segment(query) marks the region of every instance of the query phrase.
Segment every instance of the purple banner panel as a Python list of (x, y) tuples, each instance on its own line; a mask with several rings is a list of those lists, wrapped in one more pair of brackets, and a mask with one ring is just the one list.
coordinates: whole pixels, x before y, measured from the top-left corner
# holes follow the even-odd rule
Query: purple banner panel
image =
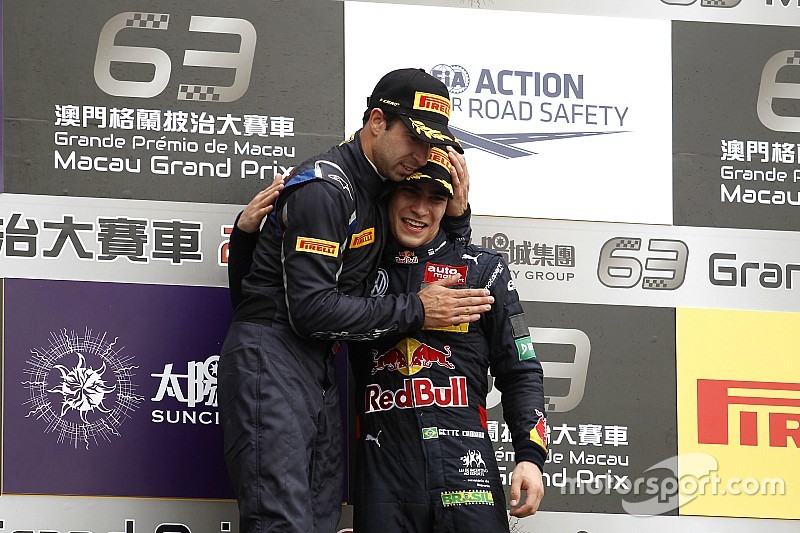
[(217, 411), (216, 379), (217, 362), (231, 316), (227, 289), (221, 288), (6, 279), (3, 342), (5, 412), (3, 493), (170, 498), (232, 498), (232, 492), (223, 463), (222, 434)]

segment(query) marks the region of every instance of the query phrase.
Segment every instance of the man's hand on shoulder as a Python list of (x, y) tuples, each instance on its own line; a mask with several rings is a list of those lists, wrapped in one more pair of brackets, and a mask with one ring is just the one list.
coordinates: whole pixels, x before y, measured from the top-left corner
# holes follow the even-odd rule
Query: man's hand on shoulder
[(258, 231), (264, 218), (274, 209), (274, 203), (284, 186), (284, 180), (282, 175), (277, 174), (272, 182), (269, 186), (258, 193), (254, 197), (243, 210), (237, 221), (237, 228), (242, 231), (248, 233), (254, 233)]
[[(516, 466), (512, 474), (512, 481), (510, 495), (511, 516), (522, 518), (532, 515), (537, 511), (540, 503), (544, 495), (544, 488), (542, 476), (542, 472), (536, 464), (528, 461), (521, 461)], [(525, 500), (521, 501), (521, 492), (525, 490)]]

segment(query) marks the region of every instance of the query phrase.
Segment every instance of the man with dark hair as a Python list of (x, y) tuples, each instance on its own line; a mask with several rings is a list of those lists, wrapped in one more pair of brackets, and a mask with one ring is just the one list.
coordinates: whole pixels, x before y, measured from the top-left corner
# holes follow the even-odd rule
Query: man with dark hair
[(439, 226), (453, 188), (447, 154), (434, 147), (428, 164), (396, 186), (388, 201), (390, 240), (383, 256), (379, 296), (415, 291), (457, 273), (463, 286), (487, 288), (496, 301), (479, 321), (447, 327), (424, 327), (419, 331), (395, 332), (374, 341), (349, 343), (350, 360), (355, 380), (357, 421), (356, 472), (354, 487), (354, 532), (359, 533), (492, 533), (509, 531), (504, 492), (487, 426), (486, 401), (489, 369), (502, 396), (503, 416), (511, 431), (516, 463), (511, 479), (511, 515), (520, 518), (535, 513), (544, 492), (542, 472), (547, 450), (542, 367), (537, 359), (508, 265), (497, 252), (452, 241)]
[[(241, 532), (334, 532), (340, 514), (342, 489), (341, 427), (335, 371), (331, 354), (333, 341), (378, 339), (388, 333), (412, 331), (425, 327), (443, 327), (478, 320), (480, 313), (489, 310), (493, 300), (486, 289), (451, 289), (457, 279), (447, 278), (421, 291), (381, 298), (369, 297), (386, 237), (385, 183), (405, 180), (427, 161), (432, 145), (448, 147), (450, 157), (458, 162), (460, 146), (447, 128), (450, 112), (449, 95), (445, 85), (420, 69), (403, 69), (390, 72), (378, 82), (369, 100), (363, 128), (345, 142), (301, 164), (286, 181), (263, 228), (255, 234), (250, 211), (261, 207), (255, 199), (238, 219), (230, 242), (229, 275), (235, 314), (221, 353), (218, 374), (219, 407), (224, 433), (225, 458), (239, 504)], [(469, 226), (465, 196), (451, 206), (457, 227)]]

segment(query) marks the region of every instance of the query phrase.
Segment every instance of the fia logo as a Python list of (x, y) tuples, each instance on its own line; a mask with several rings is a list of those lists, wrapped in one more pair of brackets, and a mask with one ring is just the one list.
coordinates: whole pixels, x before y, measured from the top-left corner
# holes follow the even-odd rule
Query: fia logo
[(112, 438), (121, 436), (120, 427), (142, 403), (144, 398), (136, 393), (136, 386), (133, 381), (133, 356), (122, 355), (123, 346), (117, 347), (117, 338), (109, 341), (106, 333), (94, 335), (88, 327), (83, 336), (63, 329), (58, 333), (51, 333), (49, 347), (33, 349), (25, 372), (30, 378), (22, 383), (29, 391), (27, 403), (29, 410), (27, 417), (44, 423), (46, 433), (54, 433), (59, 441), (77, 447), (79, 443), (87, 449), (93, 444), (110, 443)]
[(463, 93), (469, 87), (470, 79), (468, 72), (464, 67), (457, 65), (440, 64), (435, 66), (430, 70), (430, 74), (444, 83), (447, 87), (451, 95)]

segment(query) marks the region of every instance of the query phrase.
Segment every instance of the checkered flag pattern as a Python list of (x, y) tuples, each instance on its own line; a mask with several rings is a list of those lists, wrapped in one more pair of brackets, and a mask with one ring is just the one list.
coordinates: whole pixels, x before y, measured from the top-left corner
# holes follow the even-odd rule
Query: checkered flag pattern
[(127, 19), (126, 26), (135, 28), (154, 29), (159, 29), (164, 30), (168, 29), (169, 14), (144, 13), (131, 13), (133, 18)]
[(556, 407), (556, 405), (552, 400), (551, 402), (551, 397), (545, 396), (545, 409), (547, 412), (551, 412), (555, 411)]
[(664, 289), (668, 288), (667, 285), (667, 280), (660, 278), (644, 278), (643, 283), (643, 288), (650, 289)]
[(787, 57), (787, 64), (790, 65), (800, 65), (800, 51), (794, 51), (794, 52), (791, 56)]
[(640, 245), (641, 239), (621, 239), (616, 243), (615, 248), (620, 249), (627, 249), (640, 250)]
[(217, 86), (191, 85), (182, 84), (179, 88), (177, 99), (182, 100), (209, 101), (219, 101), (221, 95), (217, 91)]

